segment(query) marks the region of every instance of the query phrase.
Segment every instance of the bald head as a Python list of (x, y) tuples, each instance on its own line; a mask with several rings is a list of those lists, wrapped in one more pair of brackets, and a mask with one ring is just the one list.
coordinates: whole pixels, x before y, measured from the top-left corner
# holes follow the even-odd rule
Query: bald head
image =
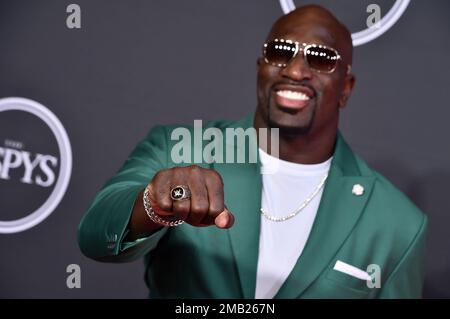
[(302, 37), (309, 37), (316, 38), (325, 44), (333, 47), (339, 51), (345, 64), (351, 65), (352, 61), (352, 55), (353, 47), (351, 34), (345, 25), (340, 22), (331, 12), (320, 6), (316, 5), (308, 5), (299, 7), (288, 14), (281, 17), (274, 23), (268, 36), (268, 40), (279, 37), (289, 38), (289, 36), (294, 37), (301, 41), (308, 41)]

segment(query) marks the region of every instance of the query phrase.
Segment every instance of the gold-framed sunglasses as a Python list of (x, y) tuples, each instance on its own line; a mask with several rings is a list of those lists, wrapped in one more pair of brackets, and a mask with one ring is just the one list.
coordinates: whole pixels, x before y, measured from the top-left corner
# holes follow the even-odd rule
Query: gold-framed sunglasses
[(313, 70), (320, 73), (331, 73), (335, 71), (339, 60), (342, 58), (336, 49), (323, 45), (311, 43), (311, 44), (295, 42), (295, 41), (283, 39), (275, 39), (264, 44), (263, 53), (265, 62), (271, 65), (284, 68), (293, 60), (301, 50), (303, 53), (304, 59), (308, 66)]

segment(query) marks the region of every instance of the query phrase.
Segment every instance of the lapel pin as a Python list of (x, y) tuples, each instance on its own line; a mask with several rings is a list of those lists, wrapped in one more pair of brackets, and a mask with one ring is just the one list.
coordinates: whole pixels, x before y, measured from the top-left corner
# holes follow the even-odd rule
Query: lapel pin
[(352, 194), (357, 195), (355, 196), (359, 196), (363, 195), (364, 191), (364, 187), (363, 186), (359, 184), (354, 184), (352, 190)]

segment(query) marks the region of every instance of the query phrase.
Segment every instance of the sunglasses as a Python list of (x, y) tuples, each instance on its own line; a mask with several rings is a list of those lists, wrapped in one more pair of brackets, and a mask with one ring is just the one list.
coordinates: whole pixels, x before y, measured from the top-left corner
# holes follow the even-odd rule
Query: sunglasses
[(303, 53), (304, 59), (309, 68), (320, 73), (330, 73), (334, 72), (341, 57), (335, 49), (323, 45), (300, 43), (289, 40), (281, 39), (276, 39), (264, 44), (263, 53), (265, 62), (278, 67), (286, 67), (290, 61), (294, 59), (301, 50)]

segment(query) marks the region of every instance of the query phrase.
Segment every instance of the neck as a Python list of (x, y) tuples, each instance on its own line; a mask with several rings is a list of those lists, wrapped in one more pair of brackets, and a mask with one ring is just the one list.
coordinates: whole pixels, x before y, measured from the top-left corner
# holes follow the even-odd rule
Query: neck
[[(329, 159), (333, 155), (337, 132), (337, 124), (326, 128), (318, 132), (314, 132), (314, 127), (310, 133), (294, 135), (284, 135), (280, 130), (279, 139), (279, 158), (286, 161), (302, 164), (314, 164), (321, 163)], [(259, 117), (257, 112), (254, 121), (254, 126), (257, 131), (261, 128), (268, 128), (270, 130), (265, 122)], [(269, 131), (268, 138), (267, 149), (262, 149), (269, 154), (272, 154), (271, 146), (272, 144), (270, 139), (271, 135)], [(264, 143), (258, 143), (259, 145), (263, 145)]]

